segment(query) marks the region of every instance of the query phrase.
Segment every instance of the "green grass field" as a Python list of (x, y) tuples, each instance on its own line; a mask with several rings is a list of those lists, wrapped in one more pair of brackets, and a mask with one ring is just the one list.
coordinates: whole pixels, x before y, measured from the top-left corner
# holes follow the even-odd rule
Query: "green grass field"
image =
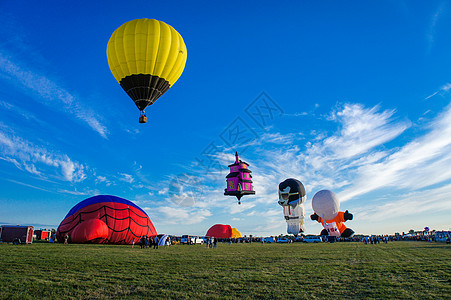
[(451, 299), (451, 246), (443, 243), (411, 242), (393, 242), (388, 244), (366, 245), (360, 243), (288, 244), (219, 244), (217, 249), (208, 249), (201, 245), (191, 246), (179, 245), (164, 249), (141, 249), (137, 246), (88, 245), (36, 243), (29, 245), (0, 244), (0, 299), (28, 299), (39, 298), (68, 299), (101, 298), (243, 298), (311, 298), (315, 299), (370, 298)]

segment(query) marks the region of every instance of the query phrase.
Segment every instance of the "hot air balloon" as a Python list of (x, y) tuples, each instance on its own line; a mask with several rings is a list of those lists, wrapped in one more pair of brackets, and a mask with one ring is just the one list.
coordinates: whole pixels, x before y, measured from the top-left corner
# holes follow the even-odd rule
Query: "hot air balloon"
[(249, 165), (245, 162), (240, 160), (237, 151), (235, 155), (236, 159), (235, 163), (228, 166), (230, 169), (230, 173), (226, 176), (227, 186), (225, 190), (224, 195), (236, 196), (238, 200), (238, 204), (241, 204), (240, 200), (243, 195), (255, 194), (255, 191), (253, 191), (252, 180), (252, 171), (249, 170)]
[(230, 225), (218, 224), (216, 224), (209, 228), (209, 229), (206, 234), (207, 237), (223, 238), (223, 239), (227, 238), (231, 238), (233, 233), (232, 228)]
[(305, 189), (302, 183), (298, 179), (289, 178), (279, 184), (279, 199), (278, 204), (283, 207), (283, 211), (287, 224), (287, 233), (292, 234), (296, 236), (300, 233), (305, 232), (305, 223), (304, 221), (305, 211), (303, 203), (306, 201), (306, 194)]
[(352, 229), (346, 227), (344, 224), (347, 220), (353, 220), (353, 215), (346, 210), (344, 213), (339, 211), (340, 206), (340, 202), (336, 194), (331, 191), (327, 190), (321, 190), (315, 194), (312, 200), (312, 207), (315, 213), (311, 215), (311, 219), (319, 222), (323, 224), (324, 229), (321, 231), (321, 235), (333, 237), (350, 237), (355, 234)]
[(232, 228), (232, 234), (231, 238), (241, 238), (242, 236), (240, 232), (240, 230), (239, 232), (236, 228)]
[(116, 244), (132, 244), (133, 240), (137, 241), (143, 236), (152, 237), (157, 235), (155, 228), (147, 214), (135, 204), (125, 199), (114, 196), (102, 195), (98, 195), (82, 201), (72, 208), (58, 227), (57, 234), (58, 241), (63, 241), (67, 234), (71, 243), (93, 243)]
[(238, 238), (242, 237), (241, 233), (236, 229), (238, 228), (233, 228), (229, 225), (220, 224), (216, 224), (209, 228), (209, 229), (206, 234), (207, 237), (211, 237), (225, 239), (234, 238)]
[(111, 71), (117, 81), (134, 102), (141, 112), (140, 123), (147, 123), (147, 118), (144, 110), (147, 106), (151, 105), (173, 85), (181, 75), (185, 67), (187, 56), (187, 49), (182, 37), (174, 28), (164, 22), (152, 19), (137, 19), (125, 23), (115, 30), (109, 40), (107, 47), (107, 53), (108, 63)]

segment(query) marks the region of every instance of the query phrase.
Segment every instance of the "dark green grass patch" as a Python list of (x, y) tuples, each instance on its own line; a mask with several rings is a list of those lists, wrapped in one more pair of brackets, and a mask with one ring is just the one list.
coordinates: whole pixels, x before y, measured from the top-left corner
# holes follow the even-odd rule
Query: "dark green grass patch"
[(287, 298), (332, 299), (355, 298), (378, 299), (382, 298), (409, 299), (429, 298), (434, 299), (451, 299), (451, 247), (445, 244), (420, 242), (395, 242), (390, 244), (367, 245), (358, 243), (308, 244), (219, 244), (217, 249), (209, 249), (201, 245), (191, 246), (177, 245), (169, 248), (149, 249), (131, 248), (131, 246), (58, 244), (40, 243), (25, 245), (0, 244), (0, 299), (31, 299), (36, 298), (59, 299), (112, 298)]

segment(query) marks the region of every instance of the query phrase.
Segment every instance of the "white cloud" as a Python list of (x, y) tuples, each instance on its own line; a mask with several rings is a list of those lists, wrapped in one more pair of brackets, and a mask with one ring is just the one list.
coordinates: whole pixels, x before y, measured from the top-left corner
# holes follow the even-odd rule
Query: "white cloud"
[(103, 183), (107, 186), (110, 186), (112, 184), (111, 181), (110, 181), (104, 176), (100, 176), (100, 175), (96, 177), (96, 182), (99, 183)]
[(428, 31), (426, 37), (428, 44), (427, 53), (429, 54), (431, 51), (435, 43), (436, 29), (438, 25), (438, 23), (446, 8), (446, 2), (441, 2), (439, 6), (432, 17)]
[(162, 189), (158, 191), (158, 195), (166, 195), (168, 193), (169, 189), (170, 188), (166, 188)]
[(61, 189), (57, 192), (62, 193), (64, 193), (74, 195), (84, 195), (82, 196), (86, 195), (91, 194), (93, 193), (82, 192), (76, 191), (78, 190), (72, 190), (74, 191), (70, 190)]
[(368, 109), (359, 104), (345, 104), (341, 110), (332, 113), (331, 118), (341, 124), (341, 128), (340, 132), (325, 139), (322, 143), (312, 146), (308, 154), (317, 156), (318, 150), (328, 159), (350, 159), (358, 155), (364, 154), (371, 149), (387, 142), (398, 136), (410, 126), (410, 123), (406, 122), (395, 123), (390, 120), (395, 112), (394, 110), (379, 112), (379, 107), (375, 107)]
[(259, 142), (259, 144), (273, 144), (288, 145), (293, 144), (293, 143), (295, 139), (296, 135), (292, 133), (284, 135), (283, 135), (279, 133), (265, 133), (260, 137)]
[(430, 132), (413, 140), (379, 162), (365, 165), (360, 167), (354, 175), (353, 184), (341, 193), (344, 201), (382, 187), (407, 188), (414, 190), (440, 183), (451, 178), (451, 106), (448, 106), (444, 112), (432, 123)]
[(27, 92), (31, 91), (39, 95), (42, 103), (52, 107), (62, 112), (72, 114), (78, 119), (84, 122), (104, 138), (107, 138), (108, 131), (106, 127), (100, 123), (100, 115), (96, 114), (93, 110), (83, 106), (77, 97), (72, 94), (47, 77), (36, 72), (34, 72), (25, 67), (20, 66), (7, 58), (4, 54), (0, 53), (0, 73), (8, 74), (11, 78), (10, 82), (14, 82), (19, 85)]
[(442, 187), (434, 189), (428, 189), (406, 193), (396, 197), (396, 200), (386, 202), (381, 205), (376, 201), (372, 204), (357, 211), (360, 219), (364, 219), (370, 222), (381, 220), (382, 221), (399, 218), (403, 216), (427, 214), (435, 214), (439, 211), (451, 210), (451, 201), (446, 201), (445, 199), (451, 199), (451, 185), (447, 185)]
[[(416, 210), (409, 207), (409, 199), (401, 194), (423, 195), (422, 189), (446, 182), (451, 181), (451, 105), (426, 128), (427, 132), (419, 135), (408, 142), (399, 144), (396, 139), (404, 134), (409, 135), (410, 121), (395, 119), (395, 110), (381, 110), (378, 106), (367, 108), (360, 104), (345, 104), (332, 111), (327, 120), (336, 125), (336, 129), (328, 132), (319, 132), (322, 138), (317, 138), (318, 132), (313, 136), (304, 135), (305, 140), (293, 139), (297, 132), (293, 132), (284, 136), (279, 133), (271, 133), (266, 137), (276, 137), (278, 141), (292, 140), (293, 144), (279, 143), (277, 149), (267, 147), (268, 143), (258, 143), (239, 158), (250, 163), (256, 195), (242, 197), (242, 205), (237, 205), (236, 200), (223, 195), (225, 184), (224, 178), (228, 169), (216, 172), (220, 179), (201, 182), (204, 195), (208, 195), (197, 202), (188, 212), (193, 214), (207, 208), (215, 215), (219, 213), (223, 221), (240, 219), (242, 224), (236, 227), (245, 232), (260, 234), (279, 234), (286, 231), (286, 224), (282, 211), (277, 203), (277, 184), (287, 178), (294, 177), (304, 182), (309, 200), (320, 189), (330, 189), (335, 191), (343, 202), (355, 199), (342, 207), (351, 210), (357, 217), (353, 224), (360, 224), (371, 232), (371, 227), (357, 222), (369, 214), (381, 214), (390, 210), (397, 215), (400, 210), (405, 214), (416, 215)], [(423, 204), (449, 209), (449, 205), (443, 205), (447, 194), (442, 190), (431, 188), (431, 196), (436, 190), (436, 198), (415, 201), (412, 206), (417, 207)], [(230, 148), (213, 155), (224, 167), (235, 159)], [(320, 231), (320, 225), (309, 223), (309, 216), (312, 212), (310, 202), (305, 203), (307, 231), (315, 234)], [(376, 195), (379, 200), (376, 205), (366, 199), (373, 199)], [(183, 210), (178, 213), (187, 216), (187, 211)], [(388, 186), (391, 194), (386, 193)]]
[(438, 94), (443, 96), (444, 95), (449, 92), (449, 91), (451, 88), (451, 83), (446, 83), (445, 85), (441, 86), (439, 90), (430, 95), (425, 98), (425, 100), (427, 100), (433, 97)]
[(124, 173), (120, 173), (121, 178), (120, 176), (119, 180), (122, 181), (129, 183), (133, 183), (135, 179), (134, 178), (132, 175)]
[(200, 209), (200, 210), (189, 208), (191, 209), (185, 208), (174, 207), (166, 206), (154, 208), (152, 209), (161, 215), (158, 216), (158, 220), (164, 224), (184, 224), (188, 225), (201, 223), (203, 221), (208, 217), (212, 215), (210, 211), (206, 209)]
[(43, 188), (32, 185), (17, 181), (9, 179), (7, 179), (7, 181), (18, 184), (24, 186), (35, 189), (47, 192), (53, 192), (55, 191), (46, 190), (48, 189), (43, 189)]
[(2, 156), (0, 159), (12, 163), (18, 168), (39, 176), (46, 176), (49, 174), (48, 167), (59, 170), (60, 175), (59, 179), (71, 182), (80, 182), (87, 178), (84, 171), (85, 167), (80, 163), (72, 161), (67, 155), (54, 153), (42, 147), (32, 144), (32, 143), (15, 136), (0, 132), (0, 153)]

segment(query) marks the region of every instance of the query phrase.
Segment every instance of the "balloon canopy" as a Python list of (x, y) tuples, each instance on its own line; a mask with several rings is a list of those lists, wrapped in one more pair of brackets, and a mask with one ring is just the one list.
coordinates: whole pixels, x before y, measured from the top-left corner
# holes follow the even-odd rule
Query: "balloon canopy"
[(287, 233), (292, 234), (296, 236), (301, 233), (305, 231), (305, 223), (304, 219), (305, 211), (303, 203), (306, 201), (306, 194), (304, 186), (299, 180), (292, 178), (288, 178), (279, 184), (278, 193), (279, 191), (279, 197), (278, 204), (282, 206), (285, 219), (287, 223)]
[(238, 238), (242, 237), (241, 233), (235, 228), (232, 228), (232, 234), (231, 238)]
[(290, 205), (294, 206), (300, 203), (305, 202), (306, 198), (306, 194), (304, 186), (299, 180), (292, 178), (288, 178), (279, 184), (279, 199), (278, 203), (282, 206)]
[(235, 228), (233, 228), (229, 225), (218, 224), (214, 224), (207, 232), (206, 235), (207, 237), (224, 238), (237, 238), (241, 237), (241, 233)]
[(340, 202), (336, 194), (329, 190), (321, 190), (314, 195), (312, 199), (312, 207), (315, 213), (326, 220), (330, 220), (336, 217), (339, 211), (340, 206)]
[(230, 173), (226, 176), (227, 186), (225, 190), (224, 195), (228, 195), (237, 197), (238, 201), (238, 205), (242, 203), (240, 201), (242, 196), (247, 195), (255, 194), (252, 183), (252, 172), (249, 168), (249, 164), (239, 159), (238, 153), (236, 151), (235, 156), (235, 163), (228, 166), (230, 169)]
[(340, 205), (340, 201), (336, 194), (329, 190), (321, 190), (314, 195), (312, 199), (312, 207), (315, 213), (310, 216), (312, 220), (315, 220), (323, 224), (324, 229), (321, 231), (321, 235), (333, 237), (343, 237), (347, 238), (353, 236), (354, 232), (352, 229), (346, 227), (344, 224), (347, 220), (352, 220), (353, 216), (347, 209), (345, 212), (339, 211)]
[(131, 244), (134, 238), (136, 242), (142, 235), (153, 236), (157, 235), (154, 225), (146, 213), (139, 207), (135, 204), (125, 199), (114, 196), (104, 195), (98, 195), (82, 201), (72, 208), (58, 227), (57, 234), (58, 241), (63, 241), (67, 234), (71, 243), (94, 243), (117, 244)]
[(107, 57), (110, 70), (117, 81), (134, 102), (140, 111), (144, 114), (144, 110), (147, 106), (151, 105), (173, 85), (181, 75), (184, 69), (187, 58), (187, 50), (183, 39), (179, 33), (171, 26), (161, 21), (143, 18), (130, 21), (125, 23), (115, 30), (110, 38), (107, 47)]

